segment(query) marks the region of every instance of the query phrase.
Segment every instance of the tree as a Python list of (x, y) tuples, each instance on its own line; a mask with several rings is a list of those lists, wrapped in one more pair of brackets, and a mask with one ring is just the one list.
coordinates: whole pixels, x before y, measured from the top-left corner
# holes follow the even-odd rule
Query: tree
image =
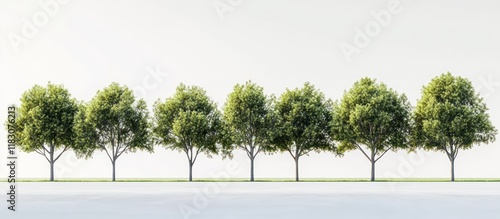
[(332, 133), (335, 139), (340, 142), (339, 151), (344, 152), (359, 149), (363, 154), (371, 163), (371, 181), (375, 181), (375, 164), (381, 158), (390, 150), (405, 149), (407, 145), (411, 121), (411, 107), (405, 95), (400, 95), (382, 83), (377, 83), (375, 79), (363, 78), (360, 81), (356, 82), (350, 90), (346, 92), (340, 102), (335, 104), (334, 108), (333, 125), (333, 129)]
[(77, 113), (78, 107), (76, 101), (62, 85), (55, 85), (50, 83), (45, 87), (36, 85), (28, 91), (24, 92), (21, 98), (21, 105), (18, 111), (18, 117), (15, 124), (16, 128), (15, 136), (17, 140), (18, 145), (22, 151), (28, 152), (35, 152), (45, 157), (50, 165), (50, 181), (54, 181), (54, 165), (64, 152), (74, 147), (74, 130), (73, 128), (74, 118)]
[(445, 152), (451, 163), (451, 181), (455, 180), (454, 168), (455, 160), (460, 150), (466, 150), (477, 144), (494, 142), (497, 131), (490, 121), (487, 111), (487, 106), (475, 91), (470, 81), (461, 77), (455, 77), (449, 72), (435, 78), (426, 86), (422, 89), (422, 96), (418, 103), (413, 116), (415, 121), (413, 136), (417, 145), (425, 150)]
[(289, 153), (295, 161), (296, 177), (296, 181), (299, 181), (299, 158), (313, 151), (317, 152), (328, 151), (337, 152), (336, 148), (330, 135), (332, 121), (332, 104), (330, 100), (325, 100), (324, 96), (320, 91), (315, 89), (314, 86), (307, 82), (302, 89), (287, 90), (281, 95), (275, 106), (275, 114), (277, 126), (272, 139), (275, 150)]
[(105, 151), (112, 164), (112, 181), (116, 181), (116, 163), (119, 157), (125, 153), (134, 152), (138, 150), (153, 151), (153, 145), (151, 133), (151, 125), (149, 120), (149, 116), (146, 104), (143, 99), (136, 101), (134, 96), (131, 90), (125, 86), (121, 86), (117, 83), (113, 83), (101, 91), (98, 91), (95, 97), (85, 106), (81, 106), (82, 109), (76, 117), (76, 130), (78, 135), (77, 142), (78, 147), (77, 154), (80, 157), (90, 158), (96, 150)]
[(189, 181), (192, 181), (192, 168), (199, 154), (203, 153), (210, 157), (214, 154), (218, 154), (217, 142), (220, 137), (222, 127), (221, 114), (217, 109), (216, 104), (207, 96), (205, 91), (201, 88), (196, 86), (187, 86), (180, 84), (177, 88), (175, 93), (172, 98), (167, 98), (165, 102), (157, 101), (154, 106), (155, 123), (154, 127), (155, 141), (159, 144), (161, 144), (167, 148), (180, 151), (186, 154), (189, 164)]
[(261, 152), (269, 151), (271, 148), (269, 139), (272, 128), (272, 122), (271, 118), (272, 108), (270, 99), (263, 93), (263, 88), (249, 81), (243, 85), (237, 84), (234, 88), (233, 92), (229, 95), (224, 107), (224, 122), (230, 141), (230, 151), (236, 148), (244, 150), (250, 160), (251, 169), (250, 172), (250, 181), (254, 181), (254, 161), (257, 155)]

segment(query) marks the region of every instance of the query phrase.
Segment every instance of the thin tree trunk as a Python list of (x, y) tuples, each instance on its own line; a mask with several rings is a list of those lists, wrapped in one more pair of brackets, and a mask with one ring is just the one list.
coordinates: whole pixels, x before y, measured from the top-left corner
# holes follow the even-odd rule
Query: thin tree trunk
[(251, 162), (251, 172), (250, 181), (253, 182), (254, 180), (254, 159), (256, 158), (250, 158)]
[(54, 162), (50, 162), (50, 181), (54, 181)]
[(189, 162), (189, 181), (192, 182), (192, 170), (193, 164), (190, 160)]
[(453, 159), (451, 159), (451, 181), (454, 182), (455, 180), (454, 165), (455, 167), (454, 162), (455, 160)]
[(296, 169), (296, 177), (295, 179), (298, 183), (299, 179), (299, 159), (298, 155), (295, 159)]
[(114, 182), (116, 179), (116, 167), (115, 169), (116, 165), (116, 161), (113, 161), (112, 164), (112, 181)]
[(55, 150), (54, 146), (50, 146), (50, 162), (49, 160), (50, 164), (50, 181), (54, 181), (54, 150)]
[(372, 182), (375, 181), (375, 161), (371, 161), (371, 180)]

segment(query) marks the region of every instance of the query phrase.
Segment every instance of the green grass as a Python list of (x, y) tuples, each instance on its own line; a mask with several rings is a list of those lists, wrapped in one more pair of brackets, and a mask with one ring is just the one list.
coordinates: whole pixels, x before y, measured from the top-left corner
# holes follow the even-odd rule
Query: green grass
[[(393, 179), (385, 178), (381, 178), (376, 180), (376, 182), (446, 182), (450, 182), (450, 179), (446, 178), (403, 178)], [(305, 178), (300, 180), (300, 182), (370, 182), (369, 179), (363, 178)], [(126, 179), (117, 179), (116, 183), (117, 182), (163, 182), (167, 183), (180, 182), (188, 182), (187, 179), (175, 178), (157, 178), (159, 179), (152, 178), (148, 179), (134, 178), (128, 178)], [(56, 182), (111, 182), (111, 179), (101, 178), (86, 178), (82, 179), (56, 179)], [(226, 180), (209, 178), (202, 178), (200, 179), (194, 179), (194, 182), (249, 182), (249, 180), (245, 178), (235, 178)], [(460, 178), (455, 180), (458, 182), (500, 182), (500, 178)], [(291, 178), (263, 178), (259, 179), (256, 179), (256, 182), (295, 182), (295, 180)], [(18, 179), (17, 182), (49, 182), (49, 180), (45, 179)], [(6, 182), (6, 179), (1, 179), (0, 182)]]

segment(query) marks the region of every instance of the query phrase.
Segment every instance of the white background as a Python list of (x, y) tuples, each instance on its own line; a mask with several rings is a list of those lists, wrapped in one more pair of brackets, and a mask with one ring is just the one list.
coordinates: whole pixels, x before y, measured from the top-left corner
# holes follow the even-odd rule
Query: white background
[[(179, 83), (202, 86), (221, 107), (235, 84), (251, 80), (264, 87), (267, 94), (279, 95), (286, 89), (300, 86), (309, 80), (329, 98), (336, 100), (361, 77), (373, 77), (402, 93), (415, 105), (422, 87), (435, 77), (448, 71), (470, 79), (485, 99), (494, 125), (500, 127), (499, 109), (500, 79), (500, 1), (488, 1), (418, 1), (400, 0), (399, 14), (393, 14), (388, 25), (381, 27), (379, 34), (370, 38), (370, 43), (347, 61), (339, 46), (343, 43), (353, 44), (357, 28), (364, 30), (367, 25), (377, 21), (371, 13), (389, 9), (389, 1), (260, 0), (236, 1), (217, 0), (141, 1), (88, 1), (72, 0), (58, 6), (51, 18), (39, 4), (50, 0), (24, 1), (0, 0), (0, 118), (5, 118), (8, 104), (18, 104), (22, 93), (36, 84), (45, 85), (49, 82), (63, 85), (79, 100), (89, 101), (97, 91), (115, 81), (133, 88), (141, 86), (144, 79), (150, 77), (146, 67), (157, 68), (170, 74), (155, 81), (156, 87), (148, 90), (143, 96), (150, 106), (158, 99), (170, 97)], [(157, 147), (154, 154), (140, 153), (123, 155), (117, 162), (117, 178), (187, 178), (188, 165), (184, 155)], [(443, 153), (420, 153), (409, 156), (404, 152), (390, 152), (377, 163), (377, 177), (449, 177), (449, 162)], [(330, 178), (369, 177), (370, 165), (360, 151), (352, 151), (340, 159), (330, 154), (313, 154), (300, 160), (301, 177)], [(500, 178), (500, 163), (498, 142), (460, 153), (456, 163), (456, 177)], [(96, 153), (93, 159), (85, 161), (75, 161), (71, 151), (58, 162), (56, 178), (110, 178), (112, 165), (104, 153)], [(256, 160), (256, 178), (294, 177), (293, 161), (288, 154), (259, 155)], [(49, 178), (49, 165), (41, 155), (20, 153), (19, 178)], [(210, 173), (223, 170), (226, 162), (219, 157), (211, 159), (201, 155), (194, 167), (194, 178), (212, 177)], [(11, 41), (13, 34), (23, 37), (22, 29), (26, 26), (26, 21), (36, 26), (37, 32), (26, 38), (26, 42), (16, 47)], [(232, 177), (249, 177), (249, 160), (243, 152), (237, 152), (234, 159), (243, 170)], [(0, 135), (0, 163), (6, 163), (5, 135)], [(213, 5), (222, 5), (231, 10), (220, 12)], [(4, 166), (0, 171), (1, 176), (8, 175)], [(38, 25), (33, 24), (33, 17), (38, 18)]]

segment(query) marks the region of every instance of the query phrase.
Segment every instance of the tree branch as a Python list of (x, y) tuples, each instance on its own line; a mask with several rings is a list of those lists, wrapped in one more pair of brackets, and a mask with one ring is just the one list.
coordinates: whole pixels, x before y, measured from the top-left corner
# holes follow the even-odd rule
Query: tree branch
[(130, 146), (125, 146), (127, 147), (124, 147), (122, 151), (117, 155), (116, 159), (120, 157), (122, 154), (128, 150)]
[(68, 148), (69, 147), (65, 146), (62, 152), (55, 158), (54, 162), (56, 162), (61, 156)]
[(361, 149), (361, 151), (365, 156), (368, 160), (372, 161), (372, 160), (366, 153), (359, 144), (355, 143), (352, 143), (357, 146), (360, 151)]
[(114, 161), (110, 155), (107, 148), (104, 146), (100, 146), (106, 153), (109, 158), (112, 162)]
[(303, 156), (308, 154), (311, 150), (309, 150), (305, 151), (304, 149), (300, 149), (299, 152), (299, 156)]
[(456, 159), (457, 155), (458, 155), (459, 149), (457, 146), (455, 149), (455, 154), (453, 155), (453, 159)]
[(258, 146), (257, 148), (258, 148), (256, 153), (255, 154), (254, 159), (262, 150), (262, 146)]
[(193, 160), (192, 164), (194, 164), (199, 154), (200, 148), (198, 148), (195, 153), (195, 156)]
[(41, 155), (44, 155), (44, 153), (43, 153), (38, 149), (34, 149), (35, 152)]
[(190, 156), (189, 155), (190, 149), (189, 151), (188, 146), (185, 146), (184, 151), (187, 157), (189, 162), (190, 162), (190, 166), (192, 164), (192, 160)]
[(39, 154), (44, 156), (49, 163), (50, 163), (50, 159), (47, 157), (45, 152), (46, 150), (44, 146), (41, 147), (44, 149), (43, 154), (42, 151), (35, 149), (35, 153), (36, 152)]
[(117, 145), (114, 150), (113, 153), (114, 153), (113, 156), (115, 160), (117, 159), (120, 153), (120, 149), (122, 148), (122, 144), (117, 143)]
[(252, 156), (251, 151), (250, 153), (250, 148), (249, 150), (247, 146), (239, 146), (245, 150), (245, 152), (250, 159)]
[(293, 159), (295, 159), (295, 157), (291, 150), (291, 149), (286, 150), (289, 152)]
[(441, 148), (443, 148), (445, 152), (449, 159), (451, 159), (451, 154), (448, 149), (447, 146), (448, 145), (445, 145)]
[(375, 161), (376, 162), (385, 155), (388, 151), (392, 149), (392, 147), (390, 147), (382, 153), (383, 154), (379, 156)]
[(48, 149), (44, 148), (46, 147), (44, 146), (41, 147), (44, 149), (44, 155), (45, 153), (45, 152), (50, 153)]

